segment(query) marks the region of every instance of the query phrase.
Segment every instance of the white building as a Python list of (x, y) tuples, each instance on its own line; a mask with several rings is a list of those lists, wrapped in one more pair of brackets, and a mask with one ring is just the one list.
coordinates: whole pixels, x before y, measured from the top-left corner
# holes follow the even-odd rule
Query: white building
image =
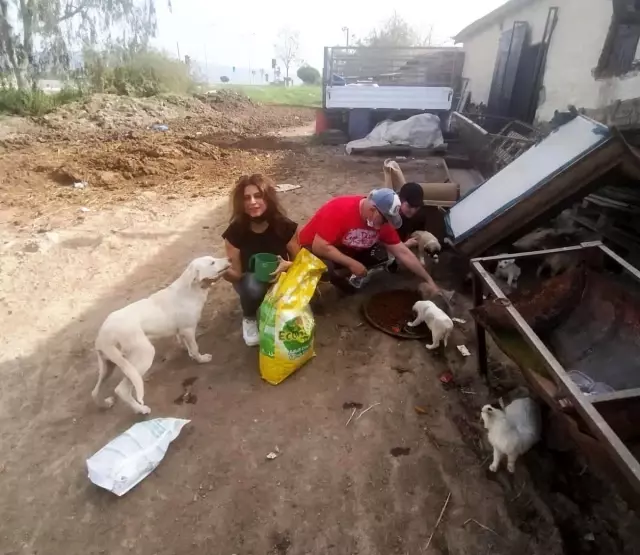
[[(463, 76), (467, 79), (472, 103), (488, 105), (487, 113), (519, 118), (527, 121), (551, 119), (555, 110), (564, 111), (569, 104), (615, 124), (640, 124), (640, 0), (509, 0), (502, 6), (460, 31), (454, 40), (464, 45), (465, 57)], [(622, 113), (619, 101), (624, 101)]]

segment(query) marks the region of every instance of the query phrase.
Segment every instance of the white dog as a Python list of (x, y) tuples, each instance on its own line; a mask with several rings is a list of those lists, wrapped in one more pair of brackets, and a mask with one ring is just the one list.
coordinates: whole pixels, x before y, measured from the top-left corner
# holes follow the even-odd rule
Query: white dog
[(488, 439), (493, 448), (493, 461), (490, 467), (491, 472), (497, 472), (502, 457), (507, 456), (509, 472), (514, 473), (517, 458), (527, 452), (540, 438), (540, 415), (538, 406), (531, 398), (515, 399), (503, 410), (485, 404), (481, 411), (481, 417), (488, 432)]
[(421, 323), (425, 323), (431, 331), (432, 337), (432, 345), (426, 345), (427, 349), (432, 350), (436, 349), (443, 340), (445, 348), (447, 345), (448, 339), (454, 327), (453, 321), (444, 311), (437, 307), (435, 303), (431, 301), (418, 301), (413, 306), (413, 311), (417, 316), (415, 320), (407, 324), (410, 327), (415, 327)]
[(425, 251), (435, 260), (433, 261), (438, 262), (438, 254), (441, 250), (441, 246), (437, 238), (429, 232), (425, 231), (416, 231), (409, 237), (415, 239), (417, 243), (420, 262), (424, 265), (425, 263)]
[(498, 277), (506, 280), (509, 287), (517, 287), (517, 282), (521, 274), (521, 269), (517, 265), (514, 259), (503, 259), (498, 262), (497, 268), (495, 275)]
[[(231, 265), (228, 259), (205, 256), (192, 261), (180, 277), (170, 285), (145, 299), (140, 300), (110, 314), (99, 330), (95, 343), (98, 360), (98, 381), (92, 392), (93, 399), (100, 406), (107, 408), (114, 404), (113, 396), (99, 401), (101, 383), (109, 377), (116, 365), (126, 376), (115, 389), (115, 394), (138, 414), (149, 414), (150, 408), (143, 403), (144, 392), (143, 377), (152, 364), (156, 350), (149, 339), (176, 336), (185, 347), (191, 358), (200, 363), (211, 362), (211, 354), (200, 354), (195, 334), (208, 293), (209, 286), (220, 278), (222, 273)], [(135, 400), (131, 391), (132, 385), (135, 391)]]

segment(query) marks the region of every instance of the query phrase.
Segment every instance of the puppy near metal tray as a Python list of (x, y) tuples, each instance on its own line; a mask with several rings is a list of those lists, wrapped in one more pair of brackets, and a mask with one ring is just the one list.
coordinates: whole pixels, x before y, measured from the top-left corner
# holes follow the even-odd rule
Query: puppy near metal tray
[(363, 305), (364, 317), (371, 326), (391, 336), (404, 339), (428, 339), (432, 336), (425, 323), (413, 328), (406, 325), (415, 319), (415, 315), (412, 310), (413, 305), (422, 299), (417, 291), (399, 289), (381, 292), (373, 295), (366, 300)]

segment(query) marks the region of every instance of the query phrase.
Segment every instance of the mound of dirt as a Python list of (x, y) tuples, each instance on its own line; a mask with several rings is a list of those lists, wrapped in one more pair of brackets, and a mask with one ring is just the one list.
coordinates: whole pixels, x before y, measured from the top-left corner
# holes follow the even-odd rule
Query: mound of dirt
[[(309, 109), (258, 105), (245, 96), (230, 90), (221, 90), (194, 97), (170, 95), (147, 98), (135, 98), (123, 96), (98, 94), (84, 100), (67, 105), (37, 120), (43, 127), (43, 132), (49, 139), (74, 140), (80, 133), (100, 136), (118, 134), (132, 130), (151, 129), (158, 124), (168, 125), (168, 131), (192, 130), (195, 125), (208, 131), (238, 135), (261, 134), (272, 130), (299, 125), (313, 119), (313, 111)], [(23, 142), (15, 142), (13, 146), (25, 146)]]
[[(163, 134), (145, 134), (122, 140), (86, 145), (81, 148), (74, 148), (64, 153), (62, 165), (54, 160), (39, 162), (32, 170), (47, 174), (49, 178), (61, 185), (70, 185), (80, 181), (109, 189), (120, 189), (124, 182), (152, 177), (170, 177), (184, 174), (198, 167), (201, 160), (205, 160), (210, 164), (228, 157), (229, 153), (214, 145), (187, 137), (176, 139)], [(152, 186), (147, 178), (143, 185)]]
[(254, 105), (253, 101), (245, 95), (236, 91), (228, 89), (224, 89), (220, 90), (211, 90), (203, 94), (195, 95), (196, 98), (205, 103), (218, 110), (227, 110), (230, 108), (236, 108), (250, 106)]
[(145, 98), (135, 98), (124, 96), (97, 94), (83, 100), (67, 105), (41, 118), (40, 123), (52, 129), (64, 130), (69, 132), (143, 128), (184, 117), (188, 114), (198, 113), (203, 114), (206, 110), (206, 106), (196, 99), (176, 96), (172, 96)]
[[(226, 190), (240, 174), (259, 172), (285, 177), (287, 168), (295, 166), (294, 158), (304, 155), (304, 147), (276, 137), (272, 132), (288, 127), (298, 127), (313, 119), (314, 110), (274, 106), (259, 106), (232, 92), (209, 96), (207, 103), (192, 97), (171, 96), (141, 99), (111, 95), (96, 95), (84, 101), (70, 104), (40, 120), (46, 126), (30, 124), (36, 131), (0, 137), (1, 164), (0, 205), (8, 208), (14, 225), (48, 213), (73, 210), (98, 209), (104, 206), (137, 198), (149, 189), (168, 198), (213, 195)], [(152, 127), (158, 122), (168, 127), (159, 131)]]

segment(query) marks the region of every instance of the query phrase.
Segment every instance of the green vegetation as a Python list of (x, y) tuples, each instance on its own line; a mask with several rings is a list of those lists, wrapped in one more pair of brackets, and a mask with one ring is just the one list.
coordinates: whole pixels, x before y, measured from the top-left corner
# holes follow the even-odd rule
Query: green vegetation
[(168, 93), (185, 94), (193, 90), (195, 84), (185, 64), (162, 53), (153, 51), (140, 52), (133, 54), (112, 51), (108, 54), (85, 53), (85, 69), (75, 76), (73, 86), (63, 88), (61, 91), (52, 93), (33, 88), (21, 89), (8, 85), (0, 88), (0, 113), (6, 113), (27, 116), (41, 116), (54, 110), (61, 105), (78, 100), (91, 93), (109, 93), (129, 96), (146, 97)]
[(258, 103), (310, 107), (320, 107), (322, 104), (322, 90), (320, 86), (293, 86), (289, 87), (269, 85), (241, 85), (221, 84), (209, 86), (210, 88), (231, 89), (244, 94), (252, 100)]
[(41, 116), (50, 112), (64, 104), (77, 100), (82, 97), (82, 93), (79, 89), (69, 88), (65, 88), (58, 92), (48, 94), (40, 90), (21, 90), (9, 87), (0, 88), (0, 113), (6, 113), (25, 116)]
[(321, 82), (321, 75), (319, 71), (315, 68), (305, 64), (298, 69), (297, 74), (298, 78), (306, 85), (319, 85)]
[(149, 50), (132, 54), (125, 51), (114, 51), (107, 54), (85, 53), (85, 68), (86, 80), (91, 92), (103, 92), (128, 96), (147, 97), (165, 93), (185, 94), (193, 90), (195, 84), (190, 74), (189, 67), (184, 63), (161, 52)]

